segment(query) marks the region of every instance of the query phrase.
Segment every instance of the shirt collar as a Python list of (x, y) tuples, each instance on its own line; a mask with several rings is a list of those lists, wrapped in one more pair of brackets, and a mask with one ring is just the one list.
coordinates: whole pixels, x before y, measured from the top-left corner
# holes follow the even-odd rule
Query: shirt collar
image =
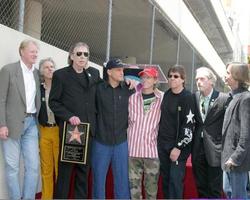
[(229, 93), (230, 97), (232, 97), (236, 95), (237, 94), (247, 91), (247, 89), (243, 87), (238, 87), (237, 89), (233, 90)]
[(35, 67), (33, 64), (31, 69), (30, 69), (26, 66), (28, 65), (24, 65), (26, 64), (20, 59), (20, 64), (23, 71), (28, 72), (33, 72), (35, 68)]
[[(140, 82), (136, 87), (136, 95), (141, 95), (142, 97), (142, 85)], [(154, 92), (156, 98), (161, 98), (161, 91), (157, 88), (156, 89), (155, 87)]]
[[(108, 81), (104, 81), (104, 85), (107, 89), (107, 87), (112, 87), (113, 88), (109, 83)], [(118, 86), (119, 87), (123, 88), (124, 86), (125, 88), (125, 82), (123, 81), (121, 81)]]
[(200, 98), (201, 99), (202, 99), (206, 101), (209, 101), (210, 100), (213, 93), (213, 88), (210, 93), (208, 93), (210, 94), (204, 97), (201, 93)]
[(233, 96), (237, 94), (242, 93), (242, 92), (247, 91), (247, 89), (243, 87), (239, 87), (236, 89), (231, 91), (233, 92), (231, 92), (232, 96)]

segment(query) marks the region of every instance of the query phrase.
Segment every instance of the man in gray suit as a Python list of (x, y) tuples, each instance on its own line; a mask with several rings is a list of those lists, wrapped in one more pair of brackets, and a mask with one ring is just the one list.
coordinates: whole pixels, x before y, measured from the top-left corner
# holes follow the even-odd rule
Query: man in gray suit
[[(19, 53), (21, 58), (18, 62), (9, 64), (3, 67), (0, 72), (0, 139), (2, 140), (3, 154), (5, 162), (5, 168), (8, 190), (10, 199), (35, 199), (36, 192), (39, 175), (39, 151), (38, 140), (37, 117), (40, 107), (40, 93), (39, 74), (37, 69), (35, 69), (34, 65), (37, 59), (38, 50), (38, 46), (36, 42), (32, 40), (25, 40), (20, 44)], [(24, 176), (23, 189), (20, 188), (19, 178), (20, 158), (21, 153), (23, 157), (25, 169)]]
[(210, 69), (206, 67), (199, 67), (196, 72), (196, 82), (198, 90), (195, 95), (196, 103), (195, 115), (196, 121), (196, 125), (195, 129), (193, 142), (192, 147), (192, 158), (193, 172), (195, 180), (197, 186), (198, 194), (199, 198), (220, 198), (222, 193), (222, 171), (220, 163), (221, 163), (221, 153), (222, 131), (222, 127), (224, 116), (225, 110), (227, 106), (229, 100), (228, 95), (219, 92), (214, 89), (216, 81), (216, 77)]
[(247, 193), (248, 171), (250, 171), (250, 93), (248, 89), (250, 82), (248, 65), (243, 63), (231, 63), (227, 65), (227, 74), (225, 78), (226, 82), (231, 89), (232, 100), (229, 105), (226, 111), (224, 120), (223, 124), (222, 137), (222, 157), (221, 162), (222, 168), (224, 172), (223, 177), (223, 187), (224, 191), (228, 198), (239, 199), (248, 199)]

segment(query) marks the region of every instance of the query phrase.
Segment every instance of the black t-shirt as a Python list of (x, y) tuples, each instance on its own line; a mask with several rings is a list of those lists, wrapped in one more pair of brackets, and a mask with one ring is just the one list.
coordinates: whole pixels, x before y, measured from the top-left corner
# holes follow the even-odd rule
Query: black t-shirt
[(149, 94), (142, 94), (143, 99), (143, 103), (144, 113), (148, 112), (150, 108), (151, 104), (155, 99), (155, 94), (153, 93)]

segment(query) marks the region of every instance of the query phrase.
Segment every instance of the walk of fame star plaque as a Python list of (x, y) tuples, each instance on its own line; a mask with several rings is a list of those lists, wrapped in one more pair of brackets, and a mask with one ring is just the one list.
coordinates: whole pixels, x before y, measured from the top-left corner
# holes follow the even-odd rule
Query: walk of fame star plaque
[(82, 164), (86, 164), (87, 158), (87, 154), (89, 135), (89, 128), (90, 124), (88, 123), (81, 123), (80, 125), (76, 126), (70, 124), (66, 122), (64, 122), (64, 126), (62, 142), (61, 151), (61, 161), (66, 162)]

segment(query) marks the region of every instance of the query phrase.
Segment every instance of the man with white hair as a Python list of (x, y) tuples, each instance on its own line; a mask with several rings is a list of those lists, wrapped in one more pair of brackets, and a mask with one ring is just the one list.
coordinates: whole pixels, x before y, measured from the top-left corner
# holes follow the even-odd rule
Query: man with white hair
[[(39, 178), (39, 159), (40, 161), (39, 152), (38, 135), (37, 118), (41, 104), (40, 99), (40, 90), (39, 73), (35, 66), (38, 54), (38, 44), (33, 40), (28, 39), (21, 42), (19, 47), (20, 61), (6, 65), (1, 69), (0, 74), (0, 139), (2, 140), (3, 156), (5, 161), (6, 183), (8, 187), (9, 197), (11, 199), (35, 199), (36, 190)], [(25, 169), (23, 183), (23, 187), (22, 189), (19, 181), (20, 161), (21, 153), (23, 157)]]
[(195, 114), (196, 120), (196, 125), (192, 147), (192, 160), (193, 172), (195, 180), (197, 186), (198, 194), (199, 198), (220, 198), (222, 190), (222, 180), (221, 157), (222, 129), (223, 122), (224, 116), (225, 111), (230, 99), (228, 95), (219, 92), (214, 89), (217, 79), (214, 73), (209, 68), (205, 67), (201, 67), (196, 70), (196, 82), (198, 90), (195, 94), (196, 104)]

